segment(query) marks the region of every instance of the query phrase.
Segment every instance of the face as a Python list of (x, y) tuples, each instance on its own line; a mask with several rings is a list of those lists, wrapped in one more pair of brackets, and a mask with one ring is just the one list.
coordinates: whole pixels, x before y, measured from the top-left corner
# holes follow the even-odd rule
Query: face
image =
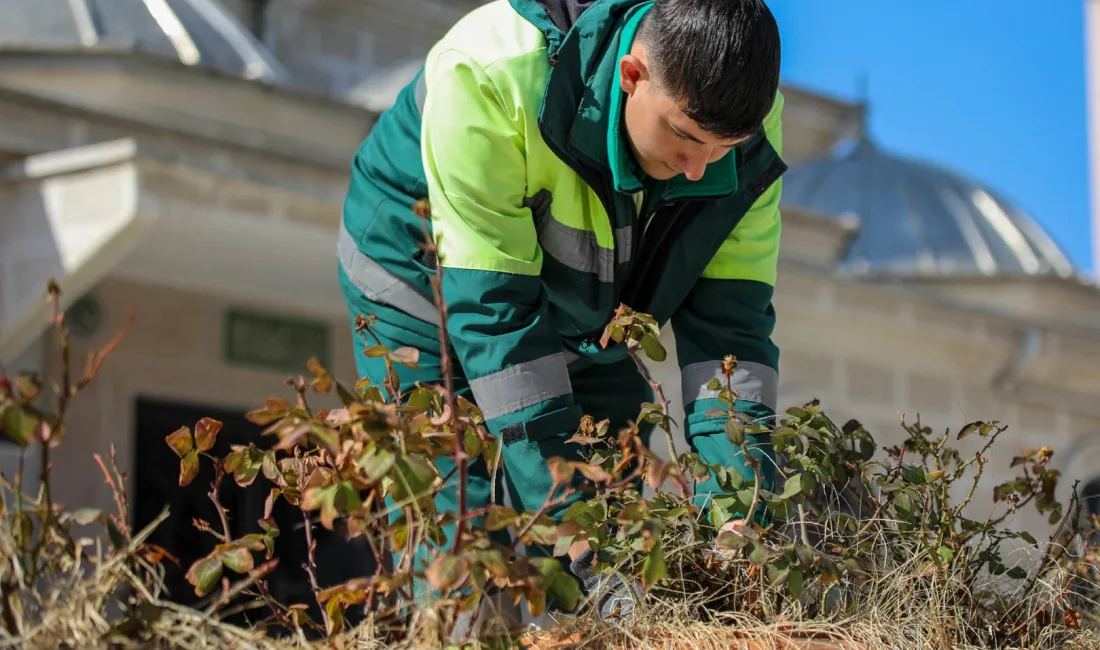
[(667, 180), (682, 174), (689, 180), (696, 181), (702, 178), (707, 165), (722, 158), (745, 139), (731, 140), (719, 138), (704, 131), (684, 113), (680, 104), (654, 82), (646, 65), (644, 45), (636, 43), (629, 54), (619, 61), (620, 85), (627, 95), (624, 108), (624, 119), (629, 141), (636, 159), (645, 173), (656, 180)]

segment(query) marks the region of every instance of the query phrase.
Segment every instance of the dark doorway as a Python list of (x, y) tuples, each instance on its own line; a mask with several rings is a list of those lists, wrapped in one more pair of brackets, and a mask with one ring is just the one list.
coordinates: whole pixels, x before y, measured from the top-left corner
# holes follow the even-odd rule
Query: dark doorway
[[(200, 601), (184, 577), (187, 569), (194, 561), (210, 552), (217, 542), (211, 534), (197, 530), (193, 519), (201, 519), (217, 529), (220, 525), (217, 512), (208, 496), (214, 473), (209, 460), (203, 458), (197, 478), (186, 487), (178, 486), (179, 460), (164, 439), (181, 426), (193, 427), (201, 417), (211, 417), (224, 423), (211, 454), (221, 457), (230, 451), (232, 445), (253, 443), (262, 448), (270, 447), (274, 440), (260, 435), (262, 428), (248, 421), (245, 412), (140, 398), (136, 402), (133, 514), (135, 530), (139, 530), (155, 519), (167, 505), (170, 514), (152, 535), (150, 541), (163, 547), (180, 560), (180, 567), (167, 563), (166, 584), (171, 600), (192, 606)], [(267, 579), (272, 596), (283, 605), (299, 603), (309, 605), (312, 619), (319, 622), (323, 619), (311, 593), (308, 577), (303, 567), (307, 554), (301, 511), (279, 498), (274, 508), (273, 517), (281, 531), (275, 543), (275, 556), (280, 563)], [(374, 573), (374, 559), (365, 540), (349, 540), (316, 524), (312, 530), (317, 546), (318, 583), (322, 588)], [(229, 513), (229, 527), (233, 538), (262, 531), (258, 523), (263, 516), (264, 502), (272, 486), (261, 474), (248, 488), (241, 488), (230, 478), (222, 480), (219, 498)], [(270, 614), (265, 608), (236, 615), (232, 621), (243, 626)], [(348, 610), (349, 623), (357, 621), (359, 612)], [(257, 554), (258, 564), (263, 554)]]

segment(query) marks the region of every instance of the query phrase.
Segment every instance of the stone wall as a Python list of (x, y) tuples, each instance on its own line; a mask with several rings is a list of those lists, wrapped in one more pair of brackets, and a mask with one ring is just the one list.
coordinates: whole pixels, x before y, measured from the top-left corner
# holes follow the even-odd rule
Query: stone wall
[[(984, 519), (992, 507), (992, 487), (1018, 475), (1009, 466), (1013, 457), (1027, 449), (1047, 445), (1055, 450), (1055, 466), (1064, 471), (1061, 498), (1067, 500), (1072, 480), (1090, 481), (1100, 472), (1076, 461), (1079, 450), (1100, 445), (1100, 420), (1095, 414), (1047, 404), (1026, 394), (1011, 395), (994, 390), (991, 380), (1015, 353), (1017, 343), (1007, 325), (992, 319), (906, 299), (877, 288), (844, 283), (788, 268), (781, 271), (776, 300), (778, 323), (775, 338), (780, 347), (780, 411), (819, 398), (826, 413), (840, 425), (852, 417), (860, 420), (882, 446), (899, 444), (907, 435), (900, 424), (902, 415), (909, 424), (919, 420), (939, 435), (949, 427), (953, 433), (969, 422), (997, 420), (1009, 427), (990, 454), (981, 489), (968, 510), (970, 516)], [(665, 362), (651, 365), (672, 404), (672, 417), (678, 424), (684, 421), (672, 329), (666, 329), (663, 339), (670, 352)], [(1029, 509), (1014, 516), (1010, 524), (1035, 531), (1046, 531), (1046, 521)], [(953, 443), (964, 455), (976, 453), (984, 441), (975, 436)], [(689, 449), (679, 427), (674, 438), (679, 452)], [(652, 444), (665, 454), (666, 443), (659, 435)], [(961, 485), (955, 499), (965, 498)]]
[[(73, 401), (66, 442), (53, 455), (56, 500), (71, 507), (88, 506), (113, 509), (109, 490), (92, 456), (96, 453), (106, 456), (112, 444), (116, 447), (121, 470), (133, 472), (135, 401), (138, 397), (158, 398), (180, 403), (245, 412), (262, 406), (266, 397), (294, 398), (292, 390), (283, 383), (286, 374), (227, 364), (224, 359), (222, 328), (226, 310), (232, 307), (266, 310), (267, 306), (227, 302), (214, 295), (199, 295), (128, 282), (106, 281), (96, 290), (104, 313), (103, 323), (92, 339), (75, 341), (72, 357), (81, 371), (89, 350), (101, 347), (124, 326), (128, 311), (133, 308), (136, 318), (125, 340), (110, 357), (93, 383)], [(351, 334), (347, 319), (334, 319), (332, 323), (332, 372), (343, 381), (353, 383), (355, 376)], [(58, 377), (59, 353), (54, 338), (48, 332), (44, 338), (47, 376)], [(339, 405), (333, 396), (311, 398), (317, 407), (331, 408)], [(177, 467), (168, 467), (164, 471), (177, 472)]]

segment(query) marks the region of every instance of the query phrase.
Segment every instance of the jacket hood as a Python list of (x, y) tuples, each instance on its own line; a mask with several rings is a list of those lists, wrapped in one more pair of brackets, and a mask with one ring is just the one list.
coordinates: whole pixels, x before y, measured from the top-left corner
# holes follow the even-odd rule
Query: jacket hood
[(550, 22), (562, 33), (567, 33), (584, 11), (599, 0), (535, 0), (535, 4), (542, 8)]

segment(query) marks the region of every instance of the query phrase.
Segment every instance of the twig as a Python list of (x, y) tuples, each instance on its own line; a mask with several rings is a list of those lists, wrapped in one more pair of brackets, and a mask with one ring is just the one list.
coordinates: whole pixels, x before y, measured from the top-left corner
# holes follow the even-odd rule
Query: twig
[[(306, 511), (302, 511), (307, 548), (307, 562), (302, 565), (307, 573), (312, 591), (316, 599), (321, 591), (316, 576), (316, 572), (315, 543), (312, 536), (312, 524), (309, 515)], [(318, 598), (317, 603), (324, 613), (324, 605)]]
[(653, 379), (644, 364), (640, 359), (635, 350), (628, 349), (628, 353), (634, 361), (639, 372), (647, 382), (653, 389), (661, 405), (664, 417), (660, 428), (664, 431), (669, 448), (670, 456), (675, 462), (679, 463), (679, 458), (671, 431), (671, 428), (667, 425), (670, 420), (669, 410), (670, 406), (669, 402), (664, 394), (663, 388), (659, 381)]
[(465, 432), (466, 424), (463, 418), (458, 417), (457, 399), (455, 395), (447, 325), (447, 308), (442, 293), (442, 264), (439, 260), (438, 249), (427, 226), (431, 215), (429, 200), (423, 199), (414, 205), (414, 211), (421, 217), (425, 243), (421, 244), (421, 248), (436, 258), (435, 273), (431, 281), (435, 303), (439, 311), (440, 361), (443, 374), (445, 394), (450, 415), (450, 420), (455, 438), (453, 460), (458, 472), (457, 498), (458, 502), (458, 514), (451, 551), (452, 554), (458, 554), (461, 549), (467, 518), (468, 457), (465, 451)]
[(219, 517), (222, 529), (221, 534), (215, 533), (223, 543), (230, 543), (232, 539), (229, 527), (227, 511), (220, 502), (219, 493), (220, 482), (225, 475), (220, 461), (215, 461), (214, 465), (215, 471), (215, 477), (211, 485), (211, 491), (207, 494), (214, 505)]

